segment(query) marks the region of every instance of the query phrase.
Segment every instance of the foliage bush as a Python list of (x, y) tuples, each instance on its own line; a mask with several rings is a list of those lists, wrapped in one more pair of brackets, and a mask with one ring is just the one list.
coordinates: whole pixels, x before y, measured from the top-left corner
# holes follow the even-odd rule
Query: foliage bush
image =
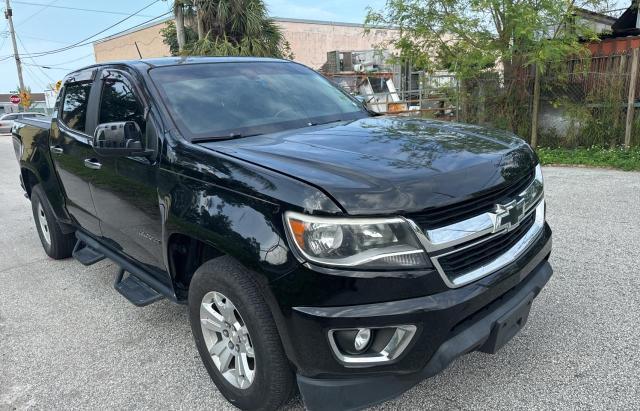
[(598, 167), (615, 168), (630, 171), (640, 171), (640, 147), (634, 147), (627, 149), (621, 146), (611, 147), (590, 146), (592, 147), (570, 148), (555, 148), (541, 147), (536, 150), (542, 164), (545, 165), (581, 165), (593, 167)]

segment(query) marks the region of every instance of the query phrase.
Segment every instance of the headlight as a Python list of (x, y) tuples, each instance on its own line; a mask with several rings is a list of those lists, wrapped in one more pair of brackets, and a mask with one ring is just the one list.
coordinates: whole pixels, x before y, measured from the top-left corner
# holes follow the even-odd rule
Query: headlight
[[(538, 164), (535, 169), (535, 183), (538, 184), (539, 195), (539, 199), (544, 197), (544, 179), (542, 171), (541, 164)], [(547, 208), (545, 204), (543, 218), (545, 222), (546, 220), (546, 214)]]
[(361, 219), (316, 217), (294, 212), (286, 212), (285, 218), (290, 237), (299, 253), (307, 260), (324, 265), (342, 267), (355, 267), (369, 269), (417, 268), (429, 266), (425, 253), (407, 222), (401, 218), (365, 218)]
[(528, 210), (538, 203), (538, 202), (544, 195), (544, 182), (541, 167), (538, 163), (535, 169), (535, 177), (531, 185), (526, 188), (520, 195), (523, 199), (524, 197), (526, 211)]
[(535, 169), (535, 180), (540, 182), (540, 184), (544, 185), (544, 180), (542, 172), (541, 166), (542, 165), (538, 164)]

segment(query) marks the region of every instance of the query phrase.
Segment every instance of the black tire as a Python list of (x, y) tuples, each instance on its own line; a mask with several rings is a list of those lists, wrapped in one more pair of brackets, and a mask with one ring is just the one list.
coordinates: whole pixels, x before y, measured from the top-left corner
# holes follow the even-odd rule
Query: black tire
[[(33, 215), (40, 240), (45, 251), (48, 256), (56, 260), (61, 259), (69, 258), (72, 254), (76, 239), (74, 233), (67, 234), (63, 233), (54, 215), (49, 202), (39, 183), (32, 188), (31, 199)], [(40, 218), (46, 218), (46, 225), (43, 229), (43, 224), (40, 224)], [(46, 235), (43, 231), (44, 229), (48, 230), (48, 240)]]
[[(287, 359), (271, 312), (252, 273), (243, 267), (230, 257), (224, 256), (205, 262), (194, 274), (189, 289), (189, 317), (197, 349), (210, 376), (224, 397), (235, 406), (244, 410), (275, 410), (284, 404), (293, 395), (294, 375)], [(255, 352), (255, 378), (248, 388), (242, 389), (235, 387), (226, 380), (216, 366), (206, 346), (200, 320), (200, 306), (205, 295), (213, 291), (222, 293), (232, 301), (249, 331), (252, 345)]]

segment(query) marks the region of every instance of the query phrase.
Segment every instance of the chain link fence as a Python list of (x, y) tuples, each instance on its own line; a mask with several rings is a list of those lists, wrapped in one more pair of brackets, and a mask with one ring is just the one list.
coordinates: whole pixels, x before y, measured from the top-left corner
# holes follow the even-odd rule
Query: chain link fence
[[(548, 147), (589, 147), (593, 146), (612, 147), (624, 145), (640, 146), (640, 81), (632, 82), (632, 76), (638, 77), (637, 64), (634, 72), (632, 60), (639, 57), (635, 52), (616, 55), (570, 60), (545, 69), (539, 76), (539, 95), (534, 92), (535, 70), (531, 68), (519, 70), (516, 76), (506, 79), (498, 73), (486, 73), (474, 79), (459, 80), (450, 73), (443, 72), (430, 75), (423, 72), (412, 72), (406, 75), (395, 73), (384, 75), (360, 74), (348, 80), (344, 78), (334, 79), (339, 84), (349, 84), (348, 90), (362, 99), (375, 111), (388, 114), (410, 115), (476, 124), (511, 131), (528, 140), (532, 137), (532, 128), (536, 127), (537, 145)], [(533, 121), (534, 107), (537, 103), (537, 122)]]
[(475, 124), (512, 131), (518, 135), (526, 138), (531, 135), (532, 97), (534, 77), (524, 74), (515, 78), (503, 79), (495, 74), (472, 80), (461, 81), (460, 88), (459, 120), (463, 122)]
[(618, 146), (624, 144), (629, 78), (627, 73), (612, 73), (588, 72), (583, 74), (565, 76), (553, 75), (541, 77), (540, 110), (538, 120), (539, 145), (568, 147), (583, 146)]

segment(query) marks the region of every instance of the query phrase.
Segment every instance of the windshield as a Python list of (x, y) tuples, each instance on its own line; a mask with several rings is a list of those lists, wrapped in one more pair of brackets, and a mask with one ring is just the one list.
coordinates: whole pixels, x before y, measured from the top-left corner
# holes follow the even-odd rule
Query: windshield
[(337, 121), (361, 118), (369, 115), (360, 104), (313, 70), (297, 64), (277, 62), (233, 62), (184, 65), (154, 68), (150, 73), (181, 133), (189, 139), (226, 138), (268, 133)]

